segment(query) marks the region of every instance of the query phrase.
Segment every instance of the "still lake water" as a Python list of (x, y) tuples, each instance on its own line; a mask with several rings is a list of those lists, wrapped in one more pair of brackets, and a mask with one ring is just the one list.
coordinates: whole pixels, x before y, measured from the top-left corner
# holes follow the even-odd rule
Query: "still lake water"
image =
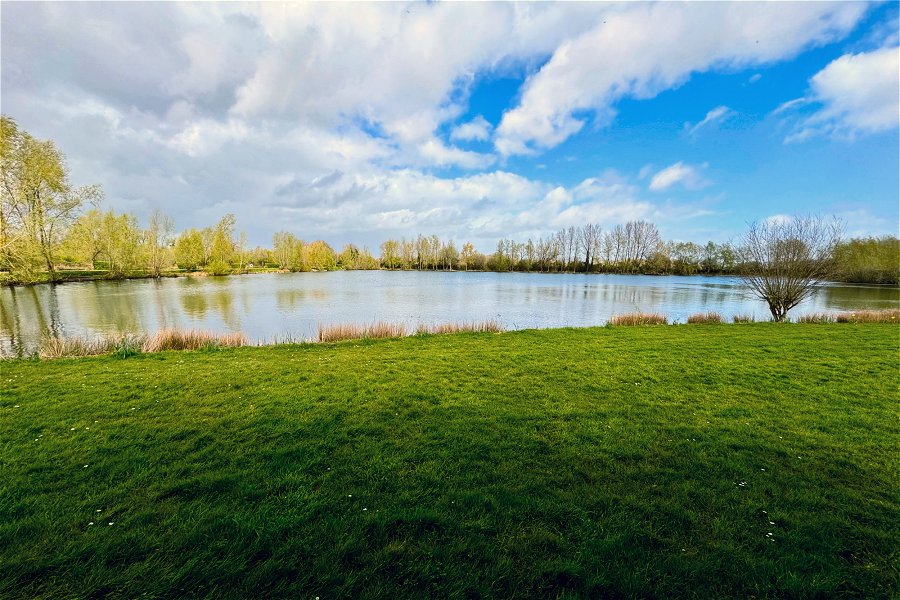
[[(765, 320), (770, 315), (764, 303), (748, 297), (736, 278), (730, 277), (438, 272), (339, 271), (326, 273), (266, 274), (224, 277), (195, 277), (87, 282), (0, 289), (0, 352), (6, 355), (33, 351), (42, 335), (81, 336), (128, 332), (153, 332), (165, 328), (194, 328), (219, 332), (242, 331), (252, 340), (271, 340), (276, 336), (313, 337), (319, 324), (384, 321), (415, 324), (497, 319), (508, 329), (602, 325), (613, 315), (640, 310), (662, 312), (681, 323), (692, 313), (713, 310), (728, 318), (737, 313), (748, 313)], [(823, 288), (816, 297), (791, 311), (791, 317), (810, 312), (900, 307), (899, 288), (834, 284)]]

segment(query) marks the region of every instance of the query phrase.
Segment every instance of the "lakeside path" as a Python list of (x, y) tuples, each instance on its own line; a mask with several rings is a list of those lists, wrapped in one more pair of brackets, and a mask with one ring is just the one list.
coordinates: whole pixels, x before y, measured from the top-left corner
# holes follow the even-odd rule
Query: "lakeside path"
[(764, 324), (572, 329), (414, 337), (402, 339), (46, 361), (0, 362), (0, 597), (320, 597), (411, 598), (434, 597), (891, 597), (897, 593), (898, 492), (898, 327), (880, 324), (790, 325)]

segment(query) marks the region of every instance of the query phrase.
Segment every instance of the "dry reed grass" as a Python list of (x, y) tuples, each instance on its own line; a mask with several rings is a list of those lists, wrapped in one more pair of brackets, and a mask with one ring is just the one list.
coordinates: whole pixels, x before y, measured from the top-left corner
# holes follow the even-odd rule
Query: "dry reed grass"
[(664, 325), (668, 323), (666, 315), (659, 313), (647, 313), (638, 312), (619, 315), (615, 315), (609, 320), (609, 324), (615, 326), (631, 326), (654, 325)]
[(360, 339), (391, 338), (404, 337), (407, 333), (406, 327), (402, 324), (394, 324), (386, 322), (378, 322), (368, 325), (347, 324), (325, 325), (319, 325), (317, 332), (317, 342), (333, 342), (345, 340)]
[(746, 323), (751, 323), (755, 322), (754, 316), (749, 314), (735, 314), (732, 318), (732, 322), (737, 324)]
[(702, 313), (698, 313), (690, 315), (687, 320), (687, 324), (719, 324), (725, 322), (720, 314), (713, 311)]
[(145, 340), (145, 336), (139, 335), (126, 334), (124, 335), (113, 335), (91, 338), (77, 336), (65, 338), (51, 336), (41, 340), (38, 351), (38, 356), (43, 359), (72, 358), (102, 355), (122, 352), (126, 356), (137, 352)]
[(886, 309), (882, 310), (866, 310), (843, 313), (836, 315), (836, 322), (841, 323), (900, 323), (900, 309)]
[(810, 313), (812, 314), (803, 315), (796, 318), (795, 321), (797, 323), (816, 324), (835, 323), (837, 319), (836, 315), (831, 313)]
[(167, 329), (158, 332), (146, 340), (140, 349), (144, 352), (157, 352), (169, 350), (195, 350), (228, 347), (240, 347), (249, 344), (246, 338), (241, 332), (220, 334), (197, 330), (187, 330)]
[(421, 324), (417, 327), (416, 334), (439, 334), (470, 333), (474, 332), (481, 333), (500, 333), (504, 331), (503, 327), (498, 321), (492, 320), (486, 320), (482, 321), (462, 322), (437, 324)]

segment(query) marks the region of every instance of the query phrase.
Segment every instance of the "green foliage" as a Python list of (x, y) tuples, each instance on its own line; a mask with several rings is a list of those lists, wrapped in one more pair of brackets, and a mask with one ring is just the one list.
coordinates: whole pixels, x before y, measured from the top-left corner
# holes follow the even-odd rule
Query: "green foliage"
[(212, 353), (167, 353), (44, 362), (3, 362), (0, 429), (3, 480), (0, 512), (0, 598), (178, 597), (503, 598), (724, 598), (887, 598), (895, 595), (898, 498), (896, 329), (888, 325), (752, 325), (692, 327), (620, 328), (435, 336), (335, 344), (227, 349)]
[(333, 249), (325, 241), (317, 240), (304, 247), (304, 261), (307, 268), (312, 270), (323, 271), (333, 270), (337, 268), (337, 258)]
[(211, 275), (226, 275), (232, 272), (230, 265), (222, 260), (214, 257), (205, 268), (205, 271)]
[(142, 266), (140, 248), (142, 234), (134, 217), (126, 214), (117, 215), (113, 210), (103, 212), (98, 209), (92, 209), (78, 218), (71, 227), (62, 245), (76, 259), (96, 269), (102, 264), (112, 277), (122, 277)]
[(175, 243), (174, 250), (175, 261), (180, 268), (192, 271), (196, 270), (205, 262), (205, 255), (203, 237), (200, 231), (192, 228), (184, 231), (178, 237)]
[(900, 281), (900, 239), (892, 236), (852, 239), (837, 246), (835, 253), (837, 279), (844, 282), (863, 283), (890, 284), (897, 285)]
[(99, 186), (74, 187), (70, 184), (65, 158), (52, 141), (37, 139), (18, 127), (14, 120), (2, 115), (0, 129), (0, 179), (0, 268), (10, 271), (15, 280), (26, 282), (36, 281), (39, 272), (44, 269), (52, 275), (56, 269), (56, 252), (68, 226), (76, 218), (78, 209), (86, 202), (97, 202), (103, 196)]

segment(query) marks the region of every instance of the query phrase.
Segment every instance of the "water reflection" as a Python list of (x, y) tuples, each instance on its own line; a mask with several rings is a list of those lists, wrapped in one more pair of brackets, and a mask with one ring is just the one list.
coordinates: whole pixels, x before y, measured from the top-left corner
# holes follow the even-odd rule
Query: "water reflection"
[[(152, 332), (166, 327), (197, 328), (215, 331), (243, 331), (252, 339), (268, 339), (285, 334), (311, 338), (320, 323), (388, 321), (409, 324), (488, 319), (499, 319), (507, 328), (601, 325), (614, 314), (638, 310), (662, 312), (681, 322), (694, 312), (716, 310), (728, 318), (735, 313), (750, 313), (763, 320), (769, 316), (765, 304), (747, 296), (737, 279), (726, 277), (663, 277), (604, 275), (382, 272), (352, 272), (276, 274), (229, 277), (206, 277), (46, 285), (0, 289), (0, 351), (6, 354), (33, 351), (42, 335), (95, 335), (118, 332)], [(792, 311), (793, 316), (809, 312), (900, 307), (900, 290), (895, 288), (837, 285), (824, 288), (817, 297)]]

